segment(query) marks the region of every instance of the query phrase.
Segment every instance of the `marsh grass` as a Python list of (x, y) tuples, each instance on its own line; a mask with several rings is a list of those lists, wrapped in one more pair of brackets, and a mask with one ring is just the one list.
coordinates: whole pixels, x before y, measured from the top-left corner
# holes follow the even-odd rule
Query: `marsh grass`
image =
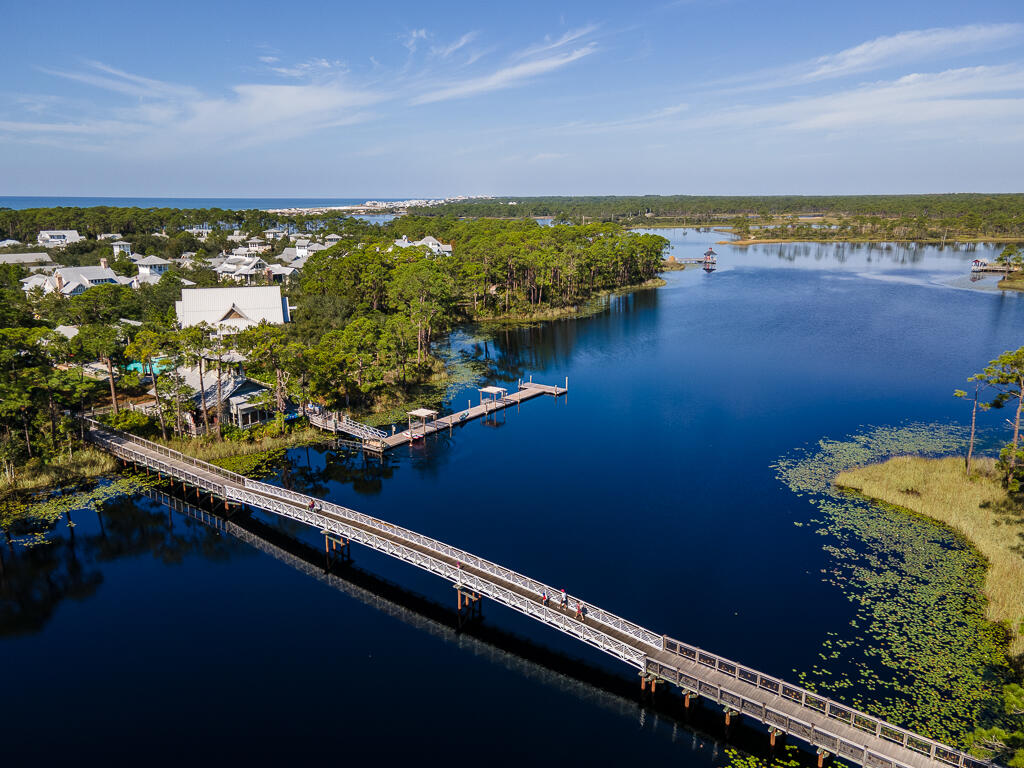
[(86, 446), (75, 450), (73, 454), (61, 454), (46, 462), (34, 461), (16, 469), (13, 478), (3, 477), (0, 481), (0, 498), (16, 492), (32, 492), (69, 485), (111, 473), (116, 469), (116, 460), (106, 453), (91, 447)]
[(989, 567), (985, 578), (984, 593), (988, 600), (986, 615), (989, 620), (1003, 623), (1012, 634), (1010, 653), (1016, 655), (1024, 653), (1024, 510), (1012, 503), (1001, 485), (992, 459), (977, 460), (970, 479), (965, 473), (962, 459), (954, 457), (938, 458), (899, 456), (884, 462), (851, 469), (838, 474), (836, 487), (854, 490), (870, 498), (943, 523), (965, 539), (986, 559)]
[(331, 435), (311, 427), (305, 427), (293, 430), (283, 435), (258, 437), (252, 440), (225, 440), (219, 443), (212, 437), (187, 440), (176, 439), (165, 441), (157, 441), (172, 449), (197, 459), (216, 464), (238, 457), (277, 451), (292, 447), (327, 442)]

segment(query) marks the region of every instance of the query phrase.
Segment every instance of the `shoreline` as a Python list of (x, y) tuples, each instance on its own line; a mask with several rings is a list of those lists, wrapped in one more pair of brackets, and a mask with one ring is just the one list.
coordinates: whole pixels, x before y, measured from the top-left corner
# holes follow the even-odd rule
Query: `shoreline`
[(1011, 524), (1000, 518), (1013, 506), (994, 473), (995, 459), (977, 458), (969, 479), (964, 472), (962, 456), (931, 458), (917, 456), (895, 456), (885, 461), (847, 470), (836, 476), (834, 483), (838, 490), (858, 496), (876, 504), (924, 519), (948, 529), (983, 559), (986, 565), (983, 593), (987, 603), (986, 612), (988, 620), (1006, 627), (1009, 653), (1024, 658), (1024, 564), (1013, 550), (1018, 533)]
[(742, 239), (718, 241), (714, 244), (743, 246), (763, 244), (812, 243), (826, 244), (831, 243), (888, 243), (908, 245), (912, 244), (941, 245), (975, 244), (992, 243), (1014, 243), (1021, 242), (1022, 237), (1007, 237), (987, 237), (948, 239), (944, 241), (939, 238), (906, 240), (895, 240), (891, 238), (822, 239), (817, 238)]

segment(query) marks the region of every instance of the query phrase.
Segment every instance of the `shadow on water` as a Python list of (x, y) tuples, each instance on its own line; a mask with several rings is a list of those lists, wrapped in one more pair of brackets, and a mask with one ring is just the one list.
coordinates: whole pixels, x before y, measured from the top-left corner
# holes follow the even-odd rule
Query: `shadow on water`
[[(165, 565), (179, 565), (189, 556), (199, 555), (209, 560), (226, 561), (230, 555), (216, 534), (205, 528), (190, 526), (175, 528), (171, 514), (156, 513), (124, 497), (104, 504), (93, 513), (82, 510), (61, 518), (54, 530), (64, 530), (48, 544), (25, 547), (8, 543), (8, 549), (0, 559), (0, 637), (36, 634), (41, 631), (63, 601), (82, 601), (95, 595), (103, 582), (103, 566), (114, 561), (149, 555)], [(92, 513), (96, 516), (95, 532), (79, 534), (73, 518), (80, 519)]]
[[(691, 751), (703, 753), (716, 761), (727, 746), (768, 760), (781, 755), (782, 744), (772, 749), (762, 727), (741, 722), (726, 726), (721, 711), (695, 702), (685, 709), (680, 697), (662, 688), (654, 694), (638, 692), (636, 682), (488, 623), (483, 617), (467, 621), (451, 608), (383, 578), (354, 564), (350, 558), (331, 557), (279, 528), (244, 513), (225, 517), (222, 505), (188, 501), (163, 489), (151, 489), (144, 495), (168, 509), (168, 517), (145, 515), (137, 522), (147, 529), (155, 518), (170, 531), (172, 510), (189, 521), (203, 524), (194, 529), (195, 539), (222, 543), (225, 538), (240, 540), (254, 549), (390, 617), (529, 680), (533, 680), (619, 716), (636, 721), (639, 727), (684, 744), (689, 739)], [(207, 556), (227, 551), (222, 545), (203, 548)], [(800, 762), (811, 766), (811, 755), (800, 752)]]

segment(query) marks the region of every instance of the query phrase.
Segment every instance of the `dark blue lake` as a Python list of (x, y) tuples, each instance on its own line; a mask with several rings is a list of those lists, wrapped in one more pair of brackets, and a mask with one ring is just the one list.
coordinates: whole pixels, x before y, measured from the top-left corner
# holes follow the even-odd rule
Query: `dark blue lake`
[[(918, 421), (963, 422), (968, 412), (950, 393), (993, 357), (1024, 342), (1024, 301), (967, 279), (970, 259), (993, 251), (797, 244), (740, 248), (718, 245), (719, 270), (666, 273), (667, 286), (617, 297), (596, 317), (513, 329), (466, 329), (452, 343), (485, 363), (491, 382), (570, 382), (567, 398), (543, 397), (379, 460), (325, 449), (296, 449), (276, 480), (429, 534), (556, 585), (636, 622), (784, 677), (812, 665), (828, 632), (841, 631), (852, 615), (851, 604), (820, 577), (830, 558), (811, 528), (794, 526), (814, 510), (777, 480), (771, 466), (781, 455), (825, 437), (843, 438), (863, 426)], [(453, 630), (455, 598), (450, 584), (361, 548), (354, 549), (354, 569), (325, 581), (294, 567), (301, 561), (322, 565), (317, 533), (267, 520), (238, 521), (277, 550), (279, 557), (143, 497), (76, 513), (73, 530), (61, 523), (53, 545), (6, 552), (0, 622), (5, 763), (309, 763), (323, 761), (450, 763), (471, 756), (489, 763), (710, 764), (724, 761), (719, 713), (709, 706), (687, 726), (680, 711), (642, 701), (633, 670), (493, 604), (485, 604), (483, 628), (459, 634)], [(660, 229), (675, 242), (677, 257), (698, 255), (721, 235)], [(450, 400), (459, 409), (476, 391), (462, 388)]]

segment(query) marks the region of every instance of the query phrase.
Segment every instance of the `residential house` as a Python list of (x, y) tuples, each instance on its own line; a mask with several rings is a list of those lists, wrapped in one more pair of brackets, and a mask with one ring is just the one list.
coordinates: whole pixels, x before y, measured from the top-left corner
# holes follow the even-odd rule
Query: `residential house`
[(452, 245), (447, 245), (442, 243), (432, 236), (427, 236), (420, 240), (414, 241), (410, 241), (407, 236), (394, 240), (395, 246), (403, 248), (414, 246), (425, 246), (435, 255), (452, 255)]
[(127, 284), (131, 282), (131, 278), (120, 277), (109, 268), (103, 259), (100, 266), (74, 267), (60, 267), (49, 275), (40, 273), (34, 274), (20, 281), (24, 290), (28, 292), (36, 288), (41, 288), (45, 294), (54, 292), (67, 297), (78, 295), (95, 286), (108, 283)]
[(235, 249), (230, 256), (214, 269), (219, 278), (228, 278), (238, 282), (251, 283), (253, 278), (264, 274), (268, 267), (268, 263), (258, 256), (249, 255), (244, 249)]
[(134, 262), (139, 269), (139, 276), (146, 276), (148, 283), (148, 278), (155, 277), (157, 281), (168, 269), (171, 265), (171, 262), (156, 256), (147, 256)]
[(326, 245), (329, 247), (333, 246), (337, 244), (342, 240), (341, 236), (334, 233), (331, 233), (324, 238)]
[(190, 234), (200, 241), (205, 241), (212, 230), (212, 228), (206, 223), (186, 228), (183, 231)]
[(0, 241), (0, 248), (7, 248), (17, 246), (22, 244), (20, 241), (12, 239), (5, 239)]
[(48, 248), (53, 248), (64, 247), (69, 244), (77, 242), (83, 239), (79, 234), (77, 230), (45, 230), (38, 233), (37, 240), (38, 244)]
[(174, 304), (179, 324), (183, 327), (189, 327), (204, 322), (220, 329), (222, 333), (236, 332), (256, 325), (263, 321), (273, 324), (282, 324), (290, 321), (290, 309), (278, 286), (268, 286), (217, 288), (187, 288), (182, 290), (182, 298)]
[(53, 264), (52, 259), (48, 253), (36, 252), (32, 253), (6, 254), (0, 256), (0, 265), (7, 264), (15, 264), (26, 267), (41, 266), (48, 266)]
[(113, 251), (113, 256), (116, 260), (120, 254), (130, 257), (132, 253), (131, 248), (131, 243), (119, 239), (112, 243), (111, 243)]
[(262, 253), (270, 250), (270, 245), (268, 244), (260, 238), (256, 237), (251, 237), (246, 242), (247, 249), (249, 253)]
[(282, 228), (273, 228), (264, 231), (263, 234), (267, 240), (276, 240), (287, 237), (287, 232)]
[[(274, 412), (267, 402), (267, 386), (246, 376), (241, 365), (229, 365), (221, 372), (219, 389), (217, 372), (204, 366), (202, 378), (197, 367), (183, 367), (160, 374), (161, 379), (174, 376), (194, 394), (183, 405), (182, 417), (186, 428), (195, 436), (204, 432), (203, 410), (204, 401), (212, 426), (219, 409), (222, 423), (245, 429), (273, 419)], [(147, 410), (154, 410), (155, 401)], [(155, 397), (155, 389), (148, 392)]]
[(112, 240), (117, 241), (121, 240), (122, 236), (120, 233), (104, 233), (97, 236), (97, 239), (101, 241), (108, 240)]

